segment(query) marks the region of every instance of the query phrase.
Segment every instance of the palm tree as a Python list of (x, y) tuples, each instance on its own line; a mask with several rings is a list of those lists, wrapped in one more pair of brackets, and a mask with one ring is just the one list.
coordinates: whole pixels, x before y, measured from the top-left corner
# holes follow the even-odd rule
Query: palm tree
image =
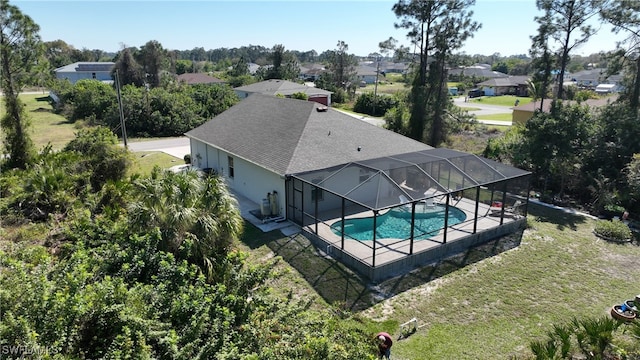
[(216, 269), (220, 270), (231, 244), (242, 232), (243, 222), (239, 212), (236, 199), (230, 194), (222, 179), (216, 176), (204, 177), (197, 171), (187, 171), (178, 174), (156, 168), (148, 178), (138, 180), (134, 185), (136, 189), (135, 201), (129, 207), (130, 224), (137, 231), (142, 233), (159, 230), (162, 238), (161, 250), (173, 253), (177, 258), (187, 260), (199, 266), (210, 281), (216, 281)]

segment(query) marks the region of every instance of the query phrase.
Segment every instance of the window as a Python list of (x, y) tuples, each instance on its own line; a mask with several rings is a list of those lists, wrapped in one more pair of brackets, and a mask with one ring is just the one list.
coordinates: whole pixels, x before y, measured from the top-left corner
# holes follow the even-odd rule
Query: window
[(228, 159), (228, 165), (229, 177), (232, 178), (234, 177), (234, 160), (233, 158), (229, 156)]
[(93, 74), (92, 72), (92, 78), (95, 79), (97, 78), (96, 75), (95, 71)]

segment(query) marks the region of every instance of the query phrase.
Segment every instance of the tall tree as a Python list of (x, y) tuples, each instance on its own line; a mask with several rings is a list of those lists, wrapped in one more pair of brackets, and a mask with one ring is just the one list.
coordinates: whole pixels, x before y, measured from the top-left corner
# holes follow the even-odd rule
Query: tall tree
[[(411, 91), (411, 114), (408, 133), (411, 138), (437, 146), (445, 140), (446, 134), (445, 121), (444, 117), (450, 102), (447, 95), (446, 72), (447, 61), (451, 56), (452, 51), (461, 47), (464, 41), (480, 28), (480, 24), (472, 20), (473, 11), (467, 10), (474, 4), (476, 0), (462, 0), (434, 1), (430, 0), (418, 1), (401, 0), (393, 6), (393, 12), (402, 20), (394, 25), (398, 28), (403, 28), (409, 30), (407, 35), (419, 48), (419, 64), (413, 83)], [(424, 134), (427, 129), (429, 134)]]
[(151, 40), (141, 47), (139, 51), (135, 55), (139, 64), (141, 65), (145, 75), (146, 81), (151, 87), (156, 87), (160, 86), (161, 71), (169, 69), (170, 61), (169, 54), (158, 41)]
[(39, 27), (29, 16), (25, 15), (15, 6), (9, 4), (8, 0), (0, 0), (0, 68), (1, 86), (4, 96), (6, 111), (0, 122), (5, 138), (4, 144), (9, 155), (7, 166), (15, 168), (24, 168), (32, 162), (36, 153), (28, 132), (29, 125), (27, 115), (19, 98), (19, 94), (28, 81), (31, 72), (37, 64), (38, 60), (43, 52), (42, 42), (38, 34)]
[(548, 26), (550, 37), (560, 45), (557, 52), (558, 59), (559, 73), (557, 79), (558, 88), (557, 86), (556, 98), (563, 99), (563, 86), (565, 71), (570, 59), (569, 55), (572, 50), (588, 41), (588, 40), (597, 30), (588, 24), (592, 17), (597, 16), (602, 0), (536, 0), (537, 9), (544, 11), (544, 15), (539, 17), (535, 17), (535, 20), (542, 25)]
[(285, 50), (284, 46), (280, 44), (273, 46), (272, 53), (268, 56), (272, 62), (272, 66), (266, 70), (266, 74), (262, 77), (265, 79), (276, 79), (293, 80), (297, 78), (299, 74), (299, 67), (294, 54)]
[[(530, 50), (530, 54), (532, 58), (532, 66), (534, 70), (533, 76), (529, 84), (529, 93), (534, 99), (534, 107), (535, 105), (535, 100), (539, 98), (541, 100), (539, 110), (543, 112), (544, 104), (544, 100), (548, 92), (549, 86), (552, 80), (551, 75), (553, 64), (552, 54), (549, 48), (549, 38), (550, 34), (553, 30), (550, 19), (544, 19), (540, 18), (538, 32), (536, 35), (531, 37), (532, 41), (532, 46)], [(544, 16), (550, 16), (548, 13)]]
[(133, 53), (135, 52), (135, 48), (131, 48), (127, 47), (120, 51), (116, 60), (112, 73), (112, 78), (115, 78), (115, 72), (118, 71), (121, 85), (127, 85), (131, 84), (137, 86), (144, 86), (144, 77), (142, 68), (135, 59)]
[(353, 84), (355, 73), (356, 73), (355, 68), (357, 61), (354, 55), (348, 53), (348, 45), (343, 41), (338, 41), (336, 49), (330, 53), (329, 68), (333, 76), (334, 85), (338, 88), (346, 90)]
[(623, 67), (627, 68), (629, 74), (632, 74), (630, 78), (630, 85), (625, 90), (628, 97), (631, 108), (637, 111), (639, 107), (640, 95), (640, 2), (633, 0), (611, 0), (602, 7), (601, 14), (602, 18), (613, 25), (612, 31), (616, 33), (625, 32), (628, 36), (620, 45), (627, 45), (627, 49), (621, 48), (616, 52), (617, 60), (614, 64), (619, 65), (611, 70), (616, 71)]

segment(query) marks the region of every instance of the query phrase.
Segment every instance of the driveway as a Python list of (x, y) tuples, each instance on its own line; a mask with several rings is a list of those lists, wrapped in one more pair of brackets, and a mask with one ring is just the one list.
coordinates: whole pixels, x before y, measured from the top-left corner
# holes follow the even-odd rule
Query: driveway
[[(508, 107), (496, 105), (483, 104), (478, 102), (465, 102), (465, 96), (454, 97), (454, 104), (460, 107), (468, 107), (480, 109), (478, 110), (469, 111), (469, 113), (477, 116), (481, 115), (504, 114), (512, 114), (513, 110), (513, 107)], [(489, 120), (479, 119), (478, 122), (489, 125), (511, 125), (511, 122), (506, 121), (494, 120)]]
[(128, 142), (128, 149), (133, 152), (148, 151), (159, 151), (181, 159), (183, 159), (186, 154), (190, 154), (190, 148), (189, 139), (186, 137), (178, 137), (174, 138), (170, 138), (154, 140), (148, 140)]
[[(474, 103), (464, 103), (464, 96), (454, 98), (454, 104), (460, 107), (472, 107), (477, 108), (480, 110), (469, 111), (470, 114), (479, 115), (504, 114), (512, 114), (512, 107), (507, 107), (495, 105), (490, 105), (473, 102)], [(371, 124), (382, 127), (386, 122), (381, 118), (368, 117), (334, 108), (336, 110)], [(477, 122), (488, 125), (493, 125), (510, 126), (511, 122), (499, 120), (479, 119)]]

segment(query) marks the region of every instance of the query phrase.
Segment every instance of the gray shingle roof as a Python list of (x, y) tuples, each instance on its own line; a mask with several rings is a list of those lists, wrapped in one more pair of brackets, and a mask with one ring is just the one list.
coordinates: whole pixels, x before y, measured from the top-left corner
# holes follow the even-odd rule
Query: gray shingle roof
[(490, 87), (497, 86), (516, 86), (523, 85), (527, 83), (528, 77), (526, 76), (510, 76), (505, 78), (496, 78), (485, 81), (476, 85), (481, 86), (486, 86)]
[(268, 95), (275, 95), (279, 94), (285, 96), (300, 92), (309, 95), (328, 95), (332, 93), (329, 91), (300, 84), (289, 81), (276, 79), (272, 79), (256, 83), (235, 88), (233, 89), (236, 90), (251, 93), (256, 93)]
[(220, 83), (224, 83), (224, 81), (204, 73), (186, 73), (177, 76), (178, 81), (184, 82), (188, 84), (203, 84)]
[(60, 72), (64, 73), (75, 72), (97, 72), (95, 71), (104, 72), (110, 72), (113, 67), (116, 64), (112, 62), (76, 62), (53, 70), (57, 73)]
[(322, 112), (316, 110), (324, 106), (314, 102), (254, 94), (202, 125), (186, 133), (187, 137), (204, 142), (281, 175), (287, 175), (385, 156), (430, 149), (428, 145), (421, 143), (339, 112), (330, 108)]

